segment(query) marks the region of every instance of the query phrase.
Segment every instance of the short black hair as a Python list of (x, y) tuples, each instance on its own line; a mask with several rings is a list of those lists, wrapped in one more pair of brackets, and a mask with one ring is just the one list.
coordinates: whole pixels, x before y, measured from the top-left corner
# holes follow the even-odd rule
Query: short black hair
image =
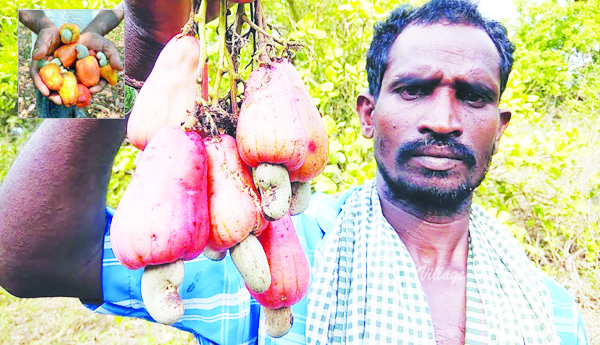
[(509, 41), (505, 27), (498, 21), (483, 18), (479, 11), (477, 4), (467, 0), (432, 0), (421, 7), (415, 8), (409, 5), (402, 5), (398, 7), (384, 20), (375, 24), (373, 39), (367, 55), (366, 64), (369, 86), (369, 93), (377, 99), (381, 90), (383, 76), (388, 66), (388, 57), (390, 48), (397, 37), (405, 28), (412, 24), (428, 25), (443, 22), (454, 24), (464, 24), (473, 26), (484, 30), (492, 40), (498, 50), (501, 60), (501, 75), (500, 96), (506, 88), (508, 77), (512, 69), (515, 46)]

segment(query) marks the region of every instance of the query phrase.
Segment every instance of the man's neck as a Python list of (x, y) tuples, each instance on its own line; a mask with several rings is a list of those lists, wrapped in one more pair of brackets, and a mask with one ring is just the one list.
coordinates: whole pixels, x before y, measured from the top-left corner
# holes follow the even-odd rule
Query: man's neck
[(407, 209), (404, 204), (390, 199), (388, 195), (382, 187), (382, 180), (378, 179), (377, 188), (382, 208), (383, 215), (398, 234), (412, 257), (418, 269), (425, 268), (431, 270), (439, 269), (443, 270), (462, 271), (466, 270), (466, 262), (468, 251), (468, 234), (470, 202), (461, 212), (451, 216), (422, 215), (412, 209)]

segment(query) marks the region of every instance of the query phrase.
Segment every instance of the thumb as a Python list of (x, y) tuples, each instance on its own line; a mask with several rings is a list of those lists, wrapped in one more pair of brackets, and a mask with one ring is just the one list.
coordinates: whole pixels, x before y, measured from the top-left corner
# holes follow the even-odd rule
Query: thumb
[(113, 44), (111, 42), (106, 48), (104, 52), (111, 65), (114, 69), (118, 71), (122, 71), (124, 68), (123, 64), (120, 58), (119, 53)]
[(32, 53), (32, 58), (35, 60), (39, 60), (46, 56), (46, 54), (48, 49), (47, 44), (38, 39), (35, 43), (33, 52)]

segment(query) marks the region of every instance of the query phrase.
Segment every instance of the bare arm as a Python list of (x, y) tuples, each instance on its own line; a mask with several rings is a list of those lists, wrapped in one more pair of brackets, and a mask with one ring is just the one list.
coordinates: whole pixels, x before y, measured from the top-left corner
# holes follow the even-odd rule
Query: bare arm
[(42, 29), (52, 27), (57, 28), (44, 13), (43, 10), (19, 10), (19, 21), (24, 25), (31, 30), (37, 35)]
[(100, 35), (100, 36), (104, 36), (117, 26), (123, 20), (124, 14), (124, 10), (101, 10), (98, 14), (87, 26), (82, 32), (82, 34), (88, 32), (94, 32)]
[(68, 296), (101, 301), (101, 267), (103, 236), (106, 223), (105, 216), (105, 198), (113, 159), (124, 137), (126, 121), (117, 120), (61, 120), (46, 120), (32, 136), (14, 163), (0, 188), (0, 285), (13, 294), (21, 297)]
[(59, 30), (53, 22), (44, 14), (43, 10), (19, 10), (19, 21), (39, 36), (34, 44), (34, 49), (32, 55), (33, 60), (38, 60), (53, 53), (55, 49), (59, 46), (60, 42)]

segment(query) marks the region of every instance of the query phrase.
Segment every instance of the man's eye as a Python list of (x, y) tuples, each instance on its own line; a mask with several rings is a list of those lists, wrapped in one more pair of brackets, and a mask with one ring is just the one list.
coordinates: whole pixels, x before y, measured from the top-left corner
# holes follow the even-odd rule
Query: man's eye
[(417, 86), (414, 85), (410, 86), (406, 86), (400, 87), (397, 91), (403, 99), (408, 100), (412, 100), (417, 99), (420, 97), (427, 95), (428, 93), (430, 93), (421, 86)]
[(460, 97), (462, 100), (470, 105), (475, 108), (481, 108), (483, 107), (489, 102), (487, 97), (478, 93), (474, 92), (464, 92)]

